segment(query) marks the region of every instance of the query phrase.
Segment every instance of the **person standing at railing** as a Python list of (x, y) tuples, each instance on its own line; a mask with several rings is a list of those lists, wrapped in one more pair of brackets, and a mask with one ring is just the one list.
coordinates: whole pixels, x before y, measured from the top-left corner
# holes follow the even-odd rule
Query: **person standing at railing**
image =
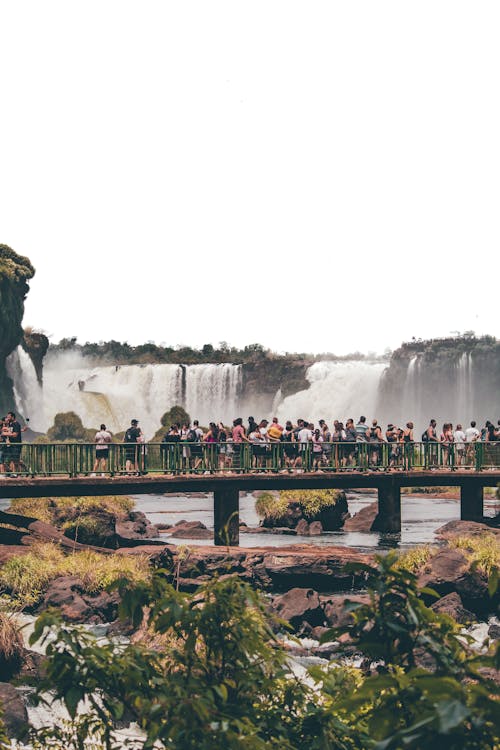
[(410, 421), (406, 423), (406, 427), (403, 431), (402, 436), (403, 447), (404, 453), (404, 470), (410, 470), (412, 466), (413, 453), (414, 445), (414, 436), (413, 432), (414, 426), (413, 422)]
[(462, 425), (459, 423), (453, 433), (453, 437), (455, 452), (455, 460), (456, 466), (462, 467), (464, 463), (465, 449), (465, 444), (466, 436), (462, 429)]
[(6, 436), (9, 444), (8, 453), (8, 457), (10, 460), (10, 468), (13, 473), (20, 471), (21, 454), (22, 446), (22, 429), (20, 424), (16, 419), (15, 413), (11, 411), (7, 415), (7, 429)]
[(2, 417), (0, 420), (0, 473), (5, 474), (7, 470), (8, 456), (8, 441), (7, 436), (9, 429), (7, 421), (7, 417)]
[(346, 466), (354, 466), (356, 455), (356, 444), (357, 434), (353, 419), (349, 418), (346, 422), (345, 429), (345, 439), (346, 443), (344, 447), (346, 462)]
[(101, 424), (100, 429), (95, 436), (95, 445), (96, 443), (95, 452), (95, 460), (93, 470), (94, 474), (101, 468), (102, 473), (106, 472), (106, 463), (109, 458), (109, 446), (113, 440), (111, 434), (107, 429), (105, 424)]
[(138, 419), (131, 419), (131, 425), (126, 432), (124, 437), (125, 451), (125, 472), (129, 474), (139, 474), (138, 455), (138, 439), (142, 434), (142, 432), (138, 425)]
[(372, 426), (368, 435), (370, 455), (370, 464), (372, 468), (377, 469), (380, 463), (380, 454), (381, 444), (385, 442), (383, 437), (382, 432), (377, 420), (373, 418), (372, 422)]
[(440, 443), (442, 447), (442, 452), (441, 457), (443, 466), (447, 466), (451, 464), (453, 457), (452, 453), (453, 439), (453, 427), (452, 423), (444, 423), (442, 432), (440, 435)]
[(425, 459), (425, 466), (434, 469), (437, 467), (438, 459), (438, 440), (436, 428), (437, 423), (435, 419), (431, 419), (428, 427), (422, 435), (422, 442), (424, 443)]
[(480, 432), (476, 426), (476, 421), (470, 421), (470, 427), (466, 428), (465, 432), (466, 452), (465, 460), (467, 465), (473, 466), (475, 463), (476, 448), (476, 444), (480, 438)]
[(366, 417), (362, 415), (356, 425), (356, 432), (357, 452), (358, 454), (360, 467), (366, 468), (367, 463), (367, 446), (368, 442), (367, 433), (369, 428), (366, 424)]

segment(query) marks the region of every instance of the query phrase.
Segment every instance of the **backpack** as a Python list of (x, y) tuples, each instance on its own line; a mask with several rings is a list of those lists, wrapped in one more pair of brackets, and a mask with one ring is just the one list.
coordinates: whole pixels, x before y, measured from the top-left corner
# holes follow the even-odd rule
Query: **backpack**
[(421, 441), (424, 443), (428, 442), (429, 440), (428, 434), (426, 429), (423, 433), (421, 437)]
[(197, 430), (191, 429), (188, 432), (187, 437), (187, 441), (190, 442), (198, 442), (198, 435), (196, 431)]

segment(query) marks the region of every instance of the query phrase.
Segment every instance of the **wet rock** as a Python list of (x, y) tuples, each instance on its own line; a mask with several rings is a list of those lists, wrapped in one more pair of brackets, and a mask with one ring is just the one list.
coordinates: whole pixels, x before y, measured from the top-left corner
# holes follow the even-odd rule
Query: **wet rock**
[(496, 529), (491, 527), (485, 523), (470, 521), (454, 520), (447, 523), (435, 531), (436, 536), (441, 539), (448, 539), (457, 536), (476, 536), (488, 533), (499, 535), (500, 533), (500, 529)]
[(172, 524), (164, 523), (157, 523), (155, 525), (158, 531), (163, 531), (168, 530), (172, 528)]
[(304, 518), (300, 518), (295, 528), (295, 530), (298, 535), (309, 535), (309, 524)]
[(477, 620), (474, 613), (464, 608), (462, 600), (458, 593), (452, 592), (431, 605), (432, 610), (440, 614), (445, 614), (453, 618), (460, 624), (468, 624)]
[(46, 661), (43, 655), (29, 650), (25, 650), (20, 670), (19, 671), (16, 676), (16, 680), (28, 682), (32, 684), (44, 678), (46, 671)]
[(343, 527), (345, 531), (370, 532), (372, 529), (373, 524), (378, 513), (378, 503), (375, 502), (363, 508), (353, 516), (345, 520)]
[(93, 595), (86, 593), (83, 581), (75, 576), (58, 577), (50, 583), (42, 603), (37, 610), (42, 611), (50, 607), (59, 608), (63, 617), (67, 621), (75, 623), (89, 623), (93, 624), (113, 621), (117, 616), (119, 600), (118, 592), (109, 593), (104, 590)]
[(496, 623), (494, 622), (490, 624), (488, 631), (488, 636), (493, 639), (498, 640), (500, 640), (500, 623)]
[(204, 524), (198, 521), (180, 521), (170, 529), (170, 536), (178, 538), (207, 539), (211, 539), (213, 536), (213, 531), (209, 530)]
[(272, 604), (272, 610), (281, 618), (289, 622), (296, 632), (302, 632), (306, 623), (313, 627), (324, 625), (324, 613), (320, 601), (318, 593), (311, 589), (293, 588), (285, 594), (274, 598)]
[(441, 550), (435, 555), (430, 558), (426, 566), (426, 571), (419, 576), (419, 585), (423, 587), (427, 586), (434, 589), (443, 596), (456, 590), (456, 583), (458, 578), (464, 570), (468, 568), (468, 563), (467, 559), (463, 553), (457, 549), (450, 548), (446, 548)]
[(158, 528), (153, 524), (149, 520), (143, 512), (134, 511), (129, 513), (128, 519), (124, 520), (120, 519), (116, 521), (116, 533), (122, 540), (129, 539), (133, 540), (154, 539), (159, 537)]
[(4, 723), (7, 735), (10, 739), (25, 740), (29, 731), (27, 710), (20, 694), (10, 683), (0, 683), (0, 705), (2, 708), (2, 719)]
[(309, 526), (309, 535), (312, 536), (317, 536), (322, 534), (324, 529), (322, 523), (319, 521), (312, 521)]
[(330, 598), (322, 597), (323, 606), (327, 623), (332, 627), (347, 627), (352, 621), (352, 613), (347, 606), (349, 602), (354, 602), (361, 605), (370, 603), (370, 599), (368, 595), (354, 595), (348, 596), (342, 595)]

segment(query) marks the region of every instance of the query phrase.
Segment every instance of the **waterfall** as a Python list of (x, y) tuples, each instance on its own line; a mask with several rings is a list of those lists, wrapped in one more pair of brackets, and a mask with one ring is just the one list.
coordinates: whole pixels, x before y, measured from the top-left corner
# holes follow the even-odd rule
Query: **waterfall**
[(31, 429), (39, 432), (44, 428), (45, 420), (42, 389), (38, 381), (34, 365), (29, 354), (19, 345), (9, 356), (6, 361), (7, 371), (14, 384), (15, 410), (21, 417), (29, 421)]
[[(175, 405), (183, 406), (193, 419), (198, 419), (201, 424), (206, 425), (212, 420), (231, 422), (237, 414), (238, 404), (241, 387), (241, 366), (230, 364), (214, 364), (192, 365), (162, 364), (89, 366), (84, 358), (72, 355), (59, 354), (47, 357), (44, 369), (44, 380), (43, 391), (38, 388), (38, 396), (34, 399), (35, 387), (33, 383), (23, 391), (30, 406), (38, 399), (43, 406), (44, 419), (33, 425), (34, 429), (45, 431), (52, 425), (56, 412), (75, 411), (81, 418), (85, 427), (96, 428), (103, 422), (115, 433), (128, 428), (131, 418), (137, 418), (147, 437), (151, 437), (159, 427), (161, 415)], [(26, 378), (25, 369), (28, 365), (24, 364), (14, 377), (16, 383), (23, 383)]]
[(190, 416), (199, 420), (201, 424), (207, 425), (211, 421), (222, 421), (230, 424), (237, 414), (239, 397), (241, 386), (241, 367), (228, 363), (222, 364), (205, 364), (186, 366), (186, 380), (185, 407)]
[(461, 421), (467, 425), (469, 421), (474, 415), (473, 392), (472, 367), (472, 355), (468, 352), (464, 352), (461, 356), (456, 365), (457, 373), (457, 405), (456, 412), (458, 416), (456, 421)]
[[(360, 361), (321, 361), (315, 363), (307, 370), (306, 377), (310, 384), (309, 388), (289, 396), (282, 400), (276, 413), (280, 420), (303, 418), (316, 422), (323, 417), (329, 424), (336, 418), (344, 421), (351, 416), (356, 422), (361, 413), (369, 418), (373, 417), (376, 406), (379, 381), (385, 367), (385, 363)], [(377, 415), (380, 422), (382, 416)]]
[(422, 401), (422, 382), (420, 368), (420, 359), (416, 354), (409, 360), (403, 391), (400, 418), (401, 426), (410, 420), (417, 424), (426, 419), (422, 413), (423, 406)]

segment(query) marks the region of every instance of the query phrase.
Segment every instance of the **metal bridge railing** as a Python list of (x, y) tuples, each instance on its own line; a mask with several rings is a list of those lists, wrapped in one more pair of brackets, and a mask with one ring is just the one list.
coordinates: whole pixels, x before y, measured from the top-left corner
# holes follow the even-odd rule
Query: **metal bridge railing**
[(1, 450), (4, 462), (0, 464), (0, 476), (19, 475), (36, 477), (41, 476), (64, 475), (71, 477), (98, 474), (110, 475), (143, 474), (182, 475), (213, 473), (264, 473), (318, 471), (401, 471), (444, 470), (477, 471), (500, 468), (500, 442), (466, 444), (463, 448), (454, 444), (430, 443), (322, 443), (319, 448), (313, 444), (275, 442), (258, 444), (244, 443), (163, 443), (141, 444), (109, 444), (107, 457), (96, 466), (95, 461), (99, 454), (94, 444), (75, 443), (23, 444), (19, 461), (16, 461), (18, 450), (4, 444)]

